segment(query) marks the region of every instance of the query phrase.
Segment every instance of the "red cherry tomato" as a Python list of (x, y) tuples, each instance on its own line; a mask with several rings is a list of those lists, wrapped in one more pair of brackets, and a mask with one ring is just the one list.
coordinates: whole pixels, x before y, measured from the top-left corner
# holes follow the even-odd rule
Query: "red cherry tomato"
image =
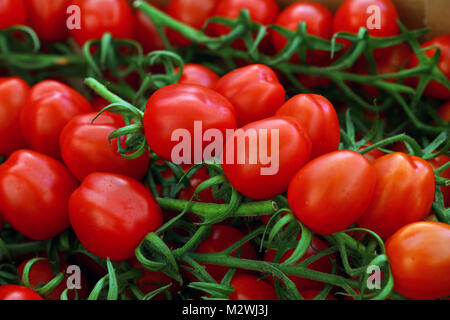
[(47, 156), (28, 150), (20, 150), (13, 153), (6, 162), (0, 166), (0, 210), (4, 219), (15, 229), (29, 238), (36, 240), (45, 240), (55, 236), (69, 227), (69, 223), (67, 207), (68, 199), (77, 186), (77, 182), (68, 170), (59, 162)]
[[(207, 20), (211, 17), (218, 0), (204, 0), (200, 1), (196, 0), (170, 0), (167, 9), (167, 13), (174, 18), (196, 29), (201, 30)], [(172, 45), (177, 46), (183, 46), (185, 47), (190, 45), (191, 41), (172, 29), (167, 29), (167, 34)]]
[(13, 152), (26, 146), (26, 144), (20, 128), (20, 114), (21, 110), (25, 104), (30, 89), (27, 83), (23, 79), (11, 77), (13, 78), (0, 78), (0, 115), (0, 156), (7, 156)]
[(420, 300), (427, 300), (443, 298), (450, 296), (450, 275), (448, 271), (450, 268), (450, 225), (438, 222), (417, 222), (406, 226), (396, 232), (386, 243), (386, 251), (394, 278), (394, 290), (406, 298)]
[(46, 41), (61, 41), (67, 38), (69, 34), (67, 26), (67, 20), (68, 16), (66, 12), (69, 5), (69, 0), (26, 0), (28, 11), (28, 23), (33, 29), (41, 40)]
[(26, 24), (27, 18), (27, 10), (26, 5), (24, 0), (2, 0), (0, 8), (0, 30), (8, 28), (15, 25), (22, 25)]
[[(203, 132), (212, 129), (219, 130), (225, 138), (226, 136), (226, 129), (236, 129), (236, 124), (234, 107), (226, 98), (209, 88), (193, 85), (176, 84), (167, 86), (154, 93), (148, 101), (144, 117), (144, 124), (147, 140), (152, 151), (165, 160), (174, 162), (172, 158), (172, 153), (175, 152), (174, 147), (180, 143), (176, 141), (172, 141), (172, 136), (176, 130), (186, 130), (190, 133), (191, 141), (191, 156), (190, 162), (185, 164), (193, 164), (195, 159), (194, 154), (196, 150), (194, 147), (195, 133), (195, 122), (200, 122)], [(202, 154), (207, 145), (203, 144)]]
[(329, 235), (346, 229), (356, 222), (367, 209), (370, 203), (375, 188), (376, 178), (376, 172), (368, 160), (358, 153), (351, 151), (337, 151), (317, 158), (310, 162), (299, 171), (290, 184), (288, 192), (289, 203), (297, 218), (317, 234)]
[[(35, 288), (40, 284), (44, 283), (45, 284), (49, 282), (56, 276), (53, 272), (50, 264), (48, 260), (39, 260), (33, 264), (28, 276), (31, 287)], [(75, 289), (68, 289), (68, 298), (73, 301), (77, 295), (78, 300), (87, 298), (89, 294), (89, 290), (87, 280), (81, 274), (80, 284), (81, 282), (81, 289), (77, 290), (77, 293), (75, 293)], [(46, 296), (46, 300), (60, 300), (62, 293), (68, 288), (65, 277), (61, 282), (50, 294)], [(60, 264), (60, 269), (59, 271), (65, 274), (69, 266), (67, 262), (61, 259)], [(18, 269), (20, 278), (23, 279), (23, 275), (24, 269), (29, 260), (22, 262)]]
[(84, 45), (88, 40), (99, 39), (107, 32), (111, 33), (114, 38), (133, 38), (134, 32), (133, 21), (134, 23), (133, 13), (130, 6), (126, 0), (71, 0), (71, 5), (76, 5), (80, 8), (81, 16), (81, 29), (70, 29), (70, 33), (75, 40), (80, 46)]
[[(113, 131), (125, 126), (125, 122), (121, 116), (106, 112), (102, 114), (91, 124), (92, 120), (96, 117), (97, 113), (91, 113), (75, 117), (68, 123), (62, 132), (60, 138), (61, 153), (65, 163), (78, 180), (82, 181), (89, 174), (95, 172), (107, 172), (125, 175), (138, 180), (142, 179), (145, 175), (149, 166), (149, 158), (147, 153), (136, 159), (127, 159), (118, 153), (117, 138), (109, 141), (108, 137)], [(126, 145), (124, 136), (121, 140), (121, 145)]]
[[(306, 291), (316, 289), (321, 290), (325, 287), (324, 283), (300, 277), (293, 276), (289, 276), (289, 277), (300, 291)], [(325, 256), (315, 261), (307, 266), (308, 269), (325, 273), (331, 273), (333, 265), (329, 257)], [(310, 246), (304, 256), (300, 259), (298, 263), (299, 263), (315, 255), (319, 252), (329, 248), (329, 246), (318, 238), (314, 237)], [(276, 251), (274, 250), (270, 250), (265, 254), (264, 260), (268, 262), (274, 262)], [(280, 263), (285, 261), (291, 256), (295, 249), (291, 249), (286, 251), (283, 255), (281, 259)]]
[(375, 189), (370, 206), (358, 221), (359, 226), (369, 229), (377, 233), (381, 237), (385, 239), (402, 227), (407, 224), (425, 219), (429, 214), (434, 198), (435, 188), (433, 168), (423, 159), (401, 153), (394, 153), (382, 157), (376, 160), (373, 164), (377, 174), (377, 180)]
[(69, 211), (70, 221), (74, 230), (82, 244), (92, 253), (104, 259), (108, 257), (114, 261), (126, 260), (132, 257), (136, 248), (147, 234), (157, 229), (162, 223), (162, 213), (151, 193), (140, 183), (130, 178), (116, 174), (98, 173), (93, 173), (86, 178), (81, 185), (72, 195), (69, 201)]
[(311, 94), (299, 94), (287, 101), (276, 113), (277, 116), (291, 116), (295, 118), (307, 129), (312, 141), (312, 157), (314, 158), (324, 154), (338, 150), (340, 139), (340, 126), (336, 111), (328, 99), (319, 95)]
[[(313, 300), (322, 292), (319, 290), (307, 290), (309, 291), (304, 291), (300, 292), (301, 296), (306, 300)], [(337, 300), (334, 296), (330, 294), (324, 299), (326, 300)]]
[[(433, 39), (422, 44), (421, 48), (437, 47), (441, 50), (441, 54), (438, 66), (441, 72), (450, 80), (450, 33)], [(450, 89), (439, 83), (433, 80), (428, 85), (424, 93), (426, 95), (433, 98), (446, 100), (450, 100)], [(418, 61), (417, 56), (413, 54), (407, 68), (417, 67)], [(425, 51), (426, 55), (430, 58), (436, 54), (436, 49), (433, 48)], [(415, 87), (418, 83), (418, 79), (412, 79), (411, 82)]]
[[(441, 155), (428, 161), (430, 163), (434, 170), (435, 170), (441, 167), (450, 161), (450, 157), (446, 155)], [(441, 186), (441, 190), (443, 194), (445, 206), (450, 208), (450, 186)], [(450, 168), (441, 173), (440, 177), (447, 178), (445, 179), (450, 179)]]
[(229, 300), (278, 300), (278, 298), (275, 289), (271, 285), (255, 276), (247, 274), (236, 274), (231, 281), (230, 284), (234, 288), (234, 292), (229, 296)]
[(26, 287), (15, 285), (4, 285), (0, 286), (0, 300), (44, 300), (41, 296), (31, 289)]
[[(156, 27), (151, 19), (141, 10), (137, 10), (135, 13), (135, 32), (136, 38), (143, 47), (144, 53), (148, 53), (157, 50), (163, 50), (165, 47)], [(162, 6), (152, 3), (148, 3), (151, 5), (161, 10), (162, 10)]]
[[(195, 192), (196, 188), (202, 183), (210, 179), (210, 177), (206, 168), (203, 168), (198, 171), (190, 178), (190, 182), (191, 186), (180, 191), (178, 195), (178, 199), (188, 201), (190, 201)], [(211, 188), (201, 191), (198, 195), (202, 202), (209, 203), (223, 203), (223, 200), (216, 200), (213, 195)], [(199, 201), (195, 197), (193, 201)]]
[(448, 101), (441, 106), (438, 111), (439, 116), (441, 117), (443, 121), (448, 122), (450, 122), (450, 101)]
[[(190, 64), (185, 64), (183, 70), (181, 77), (178, 83), (180, 84), (197, 85), (207, 87), (213, 89), (216, 83), (219, 79), (218, 75), (210, 69), (204, 66), (199, 64), (192, 63)], [(179, 68), (177, 67), (173, 72), (178, 72)]]
[[(204, 240), (197, 248), (195, 252), (198, 253), (218, 253), (225, 250), (243, 238), (245, 235), (238, 230), (226, 225), (214, 225), (212, 228), (212, 232), (209, 237)], [(228, 267), (206, 264), (202, 264), (205, 266), (206, 270), (216, 281), (220, 282), (228, 271)], [(245, 259), (256, 259), (256, 254), (255, 250), (251, 244), (248, 242), (241, 247), (240, 258)], [(239, 250), (235, 250), (232, 255), (236, 256)], [(193, 276), (189, 274), (190, 278), (194, 281)]]
[[(293, 31), (297, 31), (300, 22), (305, 22), (308, 33), (310, 34), (330, 41), (333, 33), (333, 15), (329, 9), (323, 5), (312, 1), (300, 1), (292, 4), (282, 11), (276, 20), (276, 24), (289, 30)], [(326, 59), (331, 54), (327, 51), (316, 50), (307, 54), (308, 64), (314, 64)], [(276, 32), (272, 32), (272, 40), (277, 51), (281, 51), (285, 46), (287, 42), (286, 38)], [(298, 56), (295, 56), (295, 61), (299, 61)]]
[(273, 116), (278, 108), (285, 102), (285, 91), (283, 87), (280, 83), (275, 73), (271, 68), (264, 65), (255, 64), (249, 66), (237, 69), (224, 76), (217, 82), (215, 87), (216, 91), (228, 98), (235, 107), (238, 126), (241, 127), (252, 122), (264, 119)]
[(56, 159), (61, 159), (59, 144), (59, 137), (65, 125), (76, 115), (92, 112), (92, 109), (88, 101), (80, 94), (71, 88), (57, 81), (42, 81), (32, 88), (28, 99), (21, 112), (21, 126), (23, 134), (28, 145), (32, 149), (53, 157)]
[[(254, 139), (245, 138), (245, 142), (241, 141), (245, 136), (238, 131), (227, 141), (224, 153), (223, 169), (226, 176), (234, 188), (249, 198), (257, 200), (267, 199), (285, 192), (293, 176), (310, 158), (311, 152), (311, 139), (306, 131), (299, 122), (290, 117), (274, 117), (249, 124), (241, 129), (250, 136), (254, 132)], [(271, 160), (265, 158), (264, 154), (271, 155)], [(266, 144), (263, 143), (266, 135), (267, 137)], [(228, 157), (234, 153), (233, 158)], [(278, 136), (274, 135), (275, 131)]]

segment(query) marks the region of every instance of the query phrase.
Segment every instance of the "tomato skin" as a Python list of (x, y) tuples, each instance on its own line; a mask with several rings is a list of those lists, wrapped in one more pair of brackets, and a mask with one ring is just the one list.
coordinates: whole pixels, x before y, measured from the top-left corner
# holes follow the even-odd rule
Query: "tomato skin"
[[(172, 150), (180, 142), (170, 141), (174, 130), (185, 129), (194, 137), (194, 121), (201, 121), (203, 132), (212, 129), (216, 129), (220, 131), (225, 138), (227, 129), (236, 129), (236, 124), (234, 107), (226, 98), (209, 88), (194, 85), (174, 84), (165, 87), (154, 93), (148, 101), (144, 117), (144, 125), (147, 140), (152, 151), (165, 160), (172, 161)], [(193, 140), (191, 145), (192, 155), (190, 164), (194, 163), (194, 142)], [(179, 117), (181, 113), (184, 117)], [(205, 143), (202, 150), (203, 153)]]
[(27, 12), (27, 8), (24, 0), (3, 0), (0, 9), (0, 29), (5, 29), (15, 25), (25, 25), (27, 20), (28, 15)]
[(312, 159), (321, 155), (338, 150), (340, 141), (340, 126), (336, 110), (329, 100), (319, 95), (313, 94), (300, 94), (295, 96), (283, 104), (276, 114), (278, 116), (291, 116), (297, 119), (307, 130), (312, 142)]
[[(218, 253), (226, 249), (243, 238), (246, 235), (234, 228), (226, 225), (212, 225), (212, 231), (209, 237), (204, 240), (197, 248), (195, 252), (198, 253)], [(228, 271), (229, 267), (206, 264), (202, 264), (206, 270), (216, 281), (220, 282)], [(257, 256), (255, 250), (251, 244), (247, 242), (241, 248), (240, 258), (245, 259), (256, 259)], [(195, 281), (195, 277), (188, 273), (190, 280)], [(235, 250), (232, 255), (236, 256), (239, 250)]]
[(242, 273), (240, 274), (236, 274), (231, 281), (230, 284), (234, 288), (234, 292), (229, 296), (229, 300), (278, 300), (278, 298), (275, 289), (269, 284), (263, 280), (259, 280), (258, 277), (251, 275)]
[[(125, 175), (138, 180), (142, 179), (145, 175), (149, 166), (149, 158), (147, 153), (136, 159), (127, 159), (118, 153), (117, 138), (110, 141), (108, 137), (113, 131), (125, 126), (125, 122), (121, 116), (108, 112), (104, 112), (91, 124), (92, 120), (96, 117), (97, 113), (91, 113), (77, 116), (70, 121), (65, 127), (61, 134), (60, 139), (61, 153), (65, 163), (78, 180), (82, 181), (89, 174), (95, 172), (107, 172)], [(120, 143), (125, 144), (125, 138), (122, 138)]]
[[(51, 281), (55, 276), (53, 273), (51, 266), (48, 260), (39, 260), (33, 264), (31, 269), (29, 273), (29, 280), (31, 287), (35, 288), (42, 283), (47, 283)], [(46, 296), (46, 300), (60, 300), (62, 294), (67, 287), (66, 279), (63, 279), (59, 285), (48, 295)], [(88, 285), (87, 281), (81, 274), (81, 289), (77, 290), (78, 300), (87, 298), (89, 294)], [(21, 279), (23, 279), (23, 275), (24, 269), (29, 260), (22, 263), (18, 268), (18, 272)], [(62, 260), (60, 262), (60, 272), (65, 273), (69, 265), (66, 261)], [(74, 288), (68, 291), (68, 297), (70, 300), (74, 300), (76, 296)]]
[[(333, 28), (333, 14), (328, 8), (321, 4), (310, 1), (299, 1), (292, 4), (282, 11), (276, 20), (276, 24), (289, 30), (293, 31), (297, 31), (300, 22), (306, 22), (306, 27), (309, 34), (317, 36), (324, 39), (331, 40)], [(308, 52), (307, 59), (308, 64), (314, 64), (326, 59), (330, 54), (328, 51), (316, 50), (312, 52)], [(282, 35), (276, 32), (272, 32), (272, 41), (277, 51), (278, 52), (282, 50), (288, 41)], [(295, 63), (299, 61), (297, 54), (294, 59)]]
[(70, 33), (77, 43), (82, 47), (88, 40), (99, 39), (107, 32), (112, 34), (114, 38), (127, 38), (132, 39), (134, 35), (133, 14), (130, 6), (126, 0), (71, 0), (70, 4), (79, 6), (81, 10), (81, 29), (76, 29), (70, 30)]
[[(442, 73), (446, 76), (447, 79), (450, 79), (450, 34), (446, 34), (448, 35), (443, 35), (428, 41), (422, 44), (420, 48), (425, 48), (434, 46), (440, 48), (441, 54), (440, 61), (439, 59), (438, 67)], [(433, 98), (446, 100), (450, 100), (450, 90), (443, 85), (434, 80), (430, 82), (425, 90), (424, 95)], [(412, 68), (418, 66), (418, 60), (417, 55), (413, 54), (408, 65), (408, 68)], [(425, 54), (431, 59), (436, 53), (436, 49), (433, 48), (425, 51)], [(418, 82), (418, 78), (414, 78), (410, 80), (410, 81), (413, 86), (417, 86)]]
[[(450, 157), (446, 155), (441, 155), (437, 157), (429, 160), (428, 161), (433, 168), (435, 170), (441, 167), (450, 161)], [(443, 194), (444, 199), (445, 207), (450, 207), (450, 186), (441, 186), (441, 190)], [(450, 168), (441, 173), (440, 177), (447, 178), (445, 179), (450, 179)]]
[(30, 148), (60, 160), (61, 158), (59, 143), (59, 138), (62, 131), (65, 126), (74, 116), (85, 113), (92, 112), (90, 104), (83, 96), (71, 88), (59, 82), (50, 80), (46, 80), (39, 83), (32, 87), (29, 97), (21, 112), (21, 127), (25, 140)]
[(28, 23), (33, 29), (41, 40), (46, 41), (61, 41), (66, 39), (69, 35), (68, 29), (66, 24), (67, 22), (67, 8), (69, 4), (69, 0), (26, 0), (28, 12)]
[(46, 240), (55, 236), (69, 227), (69, 223), (67, 207), (68, 200), (71, 194), (76, 188), (78, 183), (69, 171), (59, 162), (45, 155), (29, 150), (20, 150), (13, 153), (0, 167), (0, 210), (4, 219), (17, 231), (34, 240)]
[(15, 285), (4, 285), (0, 286), (0, 300), (44, 300), (41, 296), (31, 289), (26, 287)]
[[(183, 72), (180, 79), (178, 83), (180, 84), (197, 85), (207, 87), (213, 89), (216, 83), (219, 79), (218, 75), (210, 69), (202, 65), (193, 63), (189, 63), (184, 65)], [(176, 67), (174, 72), (178, 72), (180, 68)]]
[[(261, 130), (266, 130), (267, 134), (267, 150), (272, 150), (272, 140), (271, 136), (273, 130), (278, 130), (279, 134), (279, 149), (271, 152), (275, 152), (278, 157), (278, 171), (264, 175), (262, 173), (262, 168), (269, 168), (269, 165), (264, 165), (259, 155), (256, 164), (252, 164), (249, 154), (251, 150), (249, 139), (245, 138), (245, 150), (239, 150), (239, 137), (241, 133), (237, 132), (227, 141), (224, 153), (229, 154), (228, 149), (234, 150), (234, 157), (231, 164), (227, 158), (223, 162), (222, 167), (227, 178), (234, 188), (235, 188), (244, 195), (255, 200), (261, 200), (270, 198), (280, 194), (286, 191), (292, 178), (299, 169), (310, 159), (311, 151), (311, 140), (308, 134), (301, 124), (293, 118), (289, 117), (274, 117), (252, 123), (242, 128), (244, 132), (255, 129), (258, 141), (258, 153), (260, 154), (259, 146), (261, 138)], [(244, 152), (245, 160), (244, 164), (240, 164), (237, 154), (241, 156)], [(276, 169), (275, 164), (272, 159), (272, 169)]]
[[(289, 277), (300, 291), (321, 290), (325, 287), (325, 283), (312, 280), (300, 277), (293, 276), (289, 276)], [(328, 256), (325, 256), (315, 261), (307, 266), (308, 269), (325, 273), (331, 273), (333, 268), (332, 262)], [(319, 252), (329, 248), (327, 244), (318, 238), (314, 236), (311, 244), (304, 256), (300, 259), (298, 263), (302, 262), (308, 258), (313, 256)], [(276, 250), (270, 250), (265, 254), (264, 260), (268, 262), (273, 262), (276, 254)], [(289, 258), (296, 249), (291, 249), (286, 251), (281, 258), (280, 263), (283, 262)]]
[(377, 173), (377, 181), (371, 204), (358, 221), (359, 226), (374, 231), (381, 237), (385, 239), (407, 224), (425, 219), (430, 211), (434, 198), (435, 189), (434, 172), (431, 166), (423, 159), (401, 153), (394, 153), (382, 157), (376, 160), (373, 165)]
[(439, 108), (438, 111), (439, 116), (441, 117), (444, 122), (450, 122), (450, 101), (448, 101)]
[(291, 208), (299, 220), (310, 228), (313, 232), (323, 235), (329, 235), (346, 229), (358, 220), (367, 209), (370, 203), (375, 188), (376, 178), (376, 172), (368, 160), (358, 153), (351, 151), (338, 151), (321, 156), (311, 161), (299, 171), (290, 184), (288, 192), (288, 200)]
[(0, 81), (0, 138), (0, 156), (7, 156), (17, 150), (24, 148), (26, 144), (20, 128), (20, 114), (28, 96), (30, 88), (26, 82), (19, 78), (12, 77), (10, 78), (1, 78)]
[[(196, 29), (201, 30), (206, 21), (211, 17), (218, 0), (204, 0), (200, 1), (196, 0), (170, 0), (166, 11), (169, 15), (177, 20), (186, 24)], [(190, 45), (191, 41), (172, 29), (167, 29), (166, 33), (172, 45), (186, 47)]]
[(255, 64), (234, 70), (221, 78), (215, 85), (215, 90), (230, 100), (236, 109), (236, 114), (238, 126), (241, 127), (252, 122), (274, 116), (279, 107), (284, 103), (286, 94), (275, 73), (271, 68), (264, 65)]
[(448, 271), (450, 267), (450, 225), (438, 222), (417, 222), (403, 227), (390, 237), (386, 244), (386, 251), (394, 278), (394, 290), (404, 297), (411, 299), (426, 300), (444, 298), (450, 296), (450, 276)]
[(82, 244), (92, 253), (104, 259), (108, 257), (114, 261), (126, 260), (134, 256), (134, 250), (148, 233), (156, 230), (162, 223), (162, 213), (156, 201), (148, 190), (141, 183), (128, 177), (109, 173), (93, 173), (86, 177), (81, 185), (72, 195), (69, 201), (69, 215), (72, 226)]
[[(136, 38), (143, 47), (144, 53), (148, 53), (157, 50), (163, 50), (165, 47), (156, 27), (151, 19), (141, 10), (137, 10), (135, 13), (135, 32)], [(161, 10), (163, 9), (159, 4), (148, 3), (148, 4)]]

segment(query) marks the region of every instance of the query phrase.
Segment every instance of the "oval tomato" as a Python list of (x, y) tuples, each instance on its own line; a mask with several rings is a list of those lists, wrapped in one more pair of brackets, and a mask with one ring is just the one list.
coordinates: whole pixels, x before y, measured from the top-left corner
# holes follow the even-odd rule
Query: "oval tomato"
[(368, 160), (358, 153), (351, 151), (337, 151), (317, 158), (310, 162), (299, 171), (290, 184), (288, 192), (288, 199), (291, 208), (299, 220), (310, 228), (313, 232), (323, 235), (329, 235), (346, 229), (356, 222), (367, 209), (372, 198), (376, 182), (376, 172)]
[(338, 150), (340, 141), (340, 126), (336, 111), (334, 107), (328, 99), (319, 95), (313, 94), (299, 94), (287, 101), (276, 113), (277, 116), (291, 116), (298, 120), (307, 130), (312, 142), (312, 158), (331, 152)]
[(379, 236), (385, 239), (402, 227), (407, 224), (425, 219), (430, 211), (434, 198), (435, 189), (434, 176), (434, 172), (431, 166), (423, 159), (401, 153), (394, 153), (382, 157), (376, 160), (373, 164), (377, 174), (377, 180), (375, 190), (370, 204), (368, 208), (358, 221), (358, 225), (376, 232)]
[(450, 101), (448, 101), (439, 108), (438, 111), (439, 116), (441, 117), (443, 121), (448, 122), (450, 122)]
[[(183, 154), (184, 164), (193, 164), (197, 156), (203, 156), (205, 147), (204, 143), (200, 150), (195, 149), (194, 140), (204, 137), (197, 137), (195, 132), (196, 128), (196, 121), (200, 128), (205, 132), (211, 129), (219, 132), (226, 138), (226, 129), (236, 129), (236, 124), (234, 107), (226, 98), (209, 88), (194, 85), (174, 84), (165, 87), (154, 93), (148, 101), (144, 117), (144, 125), (147, 140), (152, 151), (163, 159), (168, 161), (177, 162), (174, 158), (182, 156), (173, 149), (180, 144), (172, 139), (173, 135), (178, 133), (183, 134), (189, 133), (190, 136), (182, 141), (192, 150), (190, 155)], [(192, 141), (183, 141), (188, 138)]]
[[(333, 33), (333, 14), (328, 8), (321, 4), (309, 1), (299, 1), (292, 4), (282, 11), (276, 20), (276, 24), (289, 30), (293, 31), (297, 31), (300, 22), (305, 22), (307, 31), (310, 34), (330, 41)], [(308, 64), (314, 64), (326, 59), (330, 54), (329, 52), (320, 50), (315, 50), (307, 54), (307, 60)], [(277, 51), (281, 51), (285, 46), (287, 42), (286, 38), (276, 32), (272, 32), (272, 40)], [(295, 62), (299, 61), (298, 56), (295, 56)]]
[(59, 143), (60, 134), (65, 126), (74, 116), (93, 111), (88, 101), (80, 94), (71, 88), (59, 82), (51, 81), (43, 81), (37, 84), (32, 88), (28, 99), (21, 112), (21, 129), (27, 143), (30, 148), (50, 156), (56, 159), (61, 159)]
[[(183, 71), (178, 83), (180, 84), (197, 85), (207, 87), (213, 89), (216, 83), (219, 79), (218, 75), (210, 69), (202, 65), (193, 63), (189, 63), (184, 65)], [(178, 67), (174, 71), (176, 74), (179, 70)]]
[(250, 124), (237, 131), (227, 142), (224, 151), (223, 169), (226, 176), (234, 188), (249, 198), (257, 200), (267, 199), (278, 195), (286, 191), (293, 176), (310, 158), (311, 152), (311, 140), (308, 134), (298, 121), (290, 117), (273, 117)]
[[(209, 237), (204, 240), (197, 248), (195, 252), (204, 254), (209, 253), (218, 253), (225, 250), (243, 238), (245, 235), (238, 230), (232, 227), (224, 225), (212, 225), (212, 231)], [(207, 264), (201, 264), (204, 265), (206, 270), (216, 281), (220, 282), (228, 271), (229, 267)], [(256, 254), (255, 250), (251, 244), (247, 242), (241, 247), (240, 258), (245, 259), (256, 259)], [(232, 255), (236, 256), (239, 250), (235, 250)], [(192, 281), (196, 278), (189, 274)]]
[[(450, 34), (446, 35), (443, 35), (428, 41), (422, 44), (421, 48), (437, 47), (441, 50), (441, 54), (438, 66), (441, 72), (445, 75), (448, 80), (450, 80)], [(438, 82), (434, 80), (430, 82), (425, 90), (424, 95), (434, 98), (439, 99), (443, 99), (447, 100), (450, 99), (450, 88), (446, 88), (443, 84), (438, 83)], [(407, 68), (412, 68), (417, 66), (419, 62), (417, 56), (413, 54)], [(433, 48), (425, 51), (425, 53), (429, 58), (433, 57), (436, 53), (436, 49)], [(411, 79), (411, 84), (416, 86), (418, 82), (418, 78), (414, 79)]]
[(160, 208), (151, 194), (142, 184), (135, 180), (121, 175), (104, 173), (93, 173), (84, 179), (83, 183), (71, 196), (69, 202), (69, 211), (70, 221), (74, 230), (82, 244), (92, 253), (104, 259), (108, 257), (114, 261), (126, 260), (132, 257), (136, 248), (147, 234), (157, 229), (162, 223), (162, 214)]
[[(156, 27), (151, 19), (141, 10), (137, 10), (135, 14), (135, 31), (136, 37), (138, 41), (143, 47), (144, 53), (148, 53), (157, 50), (163, 50), (165, 47)], [(157, 4), (149, 3), (151, 5), (161, 10), (163, 10), (161, 6)]]
[(107, 32), (111, 33), (114, 38), (128, 38), (132, 39), (134, 34), (133, 17), (133, 13), (130, 6), (126, 0), (71, 0), (69, 4), (78, 6), (80, 8), (81, 18), (81, 25), (79, 29), (71, 29), (70, 33), (77, 43), (82, 47), (88, 40), (100, 39)]
[(0, 300), (44, 300), (41, 296), (31, 289), (26, 287), (15, 285), (4, 285), (0, 286)]
[[(317, 290), (321, 290), (325, 287), (325, 283), (304, 278), (300, 277), (293, 276), (289, 276), (289, 277), (300, 291), (305, 291), (317, 289)], [(333, 266), (331, 259), (327, 255), (315, 261), (307, 266), (308, 269), (325, 273), (331, 273)], [(325, 250), (330, 247), (324, 242), (317, 237), (313, 237), (312, 243), (305, 254), (297, 263), (299, 263), (315, 255), (321, 251)], [(274, 262), (276, 254), (276, 250), (270, 250), (265, 254), (264, 260), (268, 262)], [(286, 260), (291, 256), (295, 249), (290, 249), (285, 252), (281, 258), (280, 263), (284, 262)]]
[(229, 300), (278, 300), (278, 298), (275, 289), (271, 285), (255, 276), (247, 274), (236, 274), (231, 281), (230, 284), (234, 289), (234, 292), (229, 296)]
[(69, 0), (27, 0), (28, 18), (28, 23), (33, 29), (41, 40), (46, 41), (61, 41), (67, 38), (69, 34), (67, 26), (67, 19), (68, 17), (66, 12), (69, 5)]
[(394, 290), (406, 298), (419, 300), (444, 298), (450, 296), (450, 261), (450, 225), (438, 222), (417, 222), (403, 227), (390, 237), (386, 244), (386, 251), (394, 278)]
[[(91, 124), (92, 120), (96, 117), (97, 113), (91, 113), (75, 117), (68, 123), (62, 132), (60, 138), (61, 153), (65, 163), (78, 180), (82, 181), (89, 174), (95, 172), (107, 172), (125, 175), (138, 180), (142, 179), (145, 175), (149, 166), (149, 155), (145, 154), (136, 159), (127, 159), (118, 153), (117, 138), (109, 141), (109, 135), (114, 131), (125, 126), (125, 122), (121, 116), (108, 112), (103, 113)], [(125, 137), (121, 137), (121, 145), (125, 147)]]
[(27, 18), (27, 10), (26, 5), (24, 0), (2, 0), (2, 3), (0, 7), (0, 29), (5, 29), (15, 25), (22, 25), (26, 24)]
[(249, 123), (267, 118), (273, 116), (280, 106), (284, 103), (286, 94), (275, 73), (271, 68), (264, 65), (256, 64), (237, 69), (223, 76), (215, 85), (215, 90), (230, 100), (236, 110), (236, 116), (239, 128)]
[(34, 240), (47, 240), (57, 235), (69, 227), (68, 210), (67, 206), (70, 195), (77, 188), (78, 183), (68, 170), (59, 162), (45, 155), (30, 150), (20, 150), (13, 153), (7, 161), (0, 166), (0, 210), (4, 219), (17, 231)]
[[(446, 164), (450, 161), (450, 157), (446, 155), (441, 155), (428, 161), (430, 163), (434, 170), (435, 170), (441, 167)], [(450, 186), (441, 186), (441, 190), (444, 198), (444, 202), (446, 207), (450, 207)], [(441, 173), (440, 177), (447, 178), (445, 179), (450, 179), (450, 168)]]
[(26, 82), (19, 78), (12, 77), (10, 78), (1, 78), (0, 81), (0, 148), (0, 156), (7, 156), (15, 151), (25, 147), (26, 145), (20, 126), (20, 115), (21, 111), (24, 106), (30, 90), (30, 88)]

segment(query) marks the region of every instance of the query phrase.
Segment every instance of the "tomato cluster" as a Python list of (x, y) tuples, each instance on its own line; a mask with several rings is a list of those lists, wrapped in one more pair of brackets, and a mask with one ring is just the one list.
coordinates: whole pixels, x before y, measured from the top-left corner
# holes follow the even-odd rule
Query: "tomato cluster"
[[(338, 73), (333, 68), (358, 49), (360, 43), (371, 44), (401, 36), (398, 11), (391, 0), (344, 0), (335, 14), (315, 1), (297, 1), (283, 9), (275, 0), (171, 0), (166, 7), (152, 3), (136, 10), (125, 0), (0, 0), (0, 37), (5, 37), (19, 25), (27, 25), (46, 45), (38, 55), (54, 62), (54, 78), (26, 68), (24, 63), (9, 68), (0, 82), (0, 264), (16, 265), (12, 276), (0, 278), (0, 300), (44, 300), (101, 298), (110, 280), (108, 298), (166, 299), (199, 298), (201, 293), (210, 298), (237, 300), (317, 299), (374, 298), (442, 299), (450, 296), (450, 177), (448, 132), (420, 131), (409, 122), (390, 128), (400, 118), (394, 100), (365, 112), (353, 111), (353, 105), (334, 98), (348, 79), (371, 79), (352, 86), (358, 101), (384, 101), (387, 92), (399, 102), (406, 93), (419, 92), (415, 107), (408, 111), (414, 116), (429, 113), (435, 120), (429, 127), (449, 126), (450, 107), (450, 34), (425, 41), (419, 50), (403, 39), (390, 46), (364, 47), (355, 63)], [(363, 283), (370, 260), (382, 267), (384, 285), (391, 291), (372, 292)], [(83, 60), (81, 71), (87, 83), (98, 95), (80, 87), (64, 66), (72, 60)], [(82, 266), (81, 287), (75, 290), (64, 285), (71, 263)], [(371, 20), (370, 5), (380, 8), (380, 28), (369, 28), (364, 40), (351, 41)], [(85, 55), (56, 59), (54, 42)], [(79, 8), (80, 28), (67, 28), (68, 7)], [(306, 32), (315, 45), (301, 40), (292, 51), (297, 36)], [(337, 56), (333, 58), (326, 44), (336, 37)], [(225, 63), (207, 60), (213, 55), (221, 55)], [(241, 20), (253, 29), (244, 35), (242, 28)], [(290, 80), (308, 90), (300, 91), (290, 86)], [(137, 57), (126, 46), (139, 48)], [(13, 248), (4, 254), (4, 242)], [(195, 35), (206, 40), (198, 45)]]

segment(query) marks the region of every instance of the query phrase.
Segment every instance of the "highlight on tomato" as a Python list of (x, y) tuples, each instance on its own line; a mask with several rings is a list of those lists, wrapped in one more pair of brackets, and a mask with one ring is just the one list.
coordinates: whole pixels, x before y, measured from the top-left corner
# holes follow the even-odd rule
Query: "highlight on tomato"
[(0, 300), (9, 300), (14, 301), (12, 300), (21, 301), (30, 300), (34, 301), (39, 300), (44, 300), (41, 296), (31, 289), (23, 286), (15, 285), (1, 285), (0, 288)]
[[(197, 85), (206, 87), (214, 89), (216, 83), (219, 79), (219, 76), (215, 72), (208, 68), (200, 64), (193, 63), (189, 63), (184, 65), (183, 71), (181, 76), (178, 82), (180, 84)], [(179, 72), (179, 66), (174, 71), (175, 73)]]

